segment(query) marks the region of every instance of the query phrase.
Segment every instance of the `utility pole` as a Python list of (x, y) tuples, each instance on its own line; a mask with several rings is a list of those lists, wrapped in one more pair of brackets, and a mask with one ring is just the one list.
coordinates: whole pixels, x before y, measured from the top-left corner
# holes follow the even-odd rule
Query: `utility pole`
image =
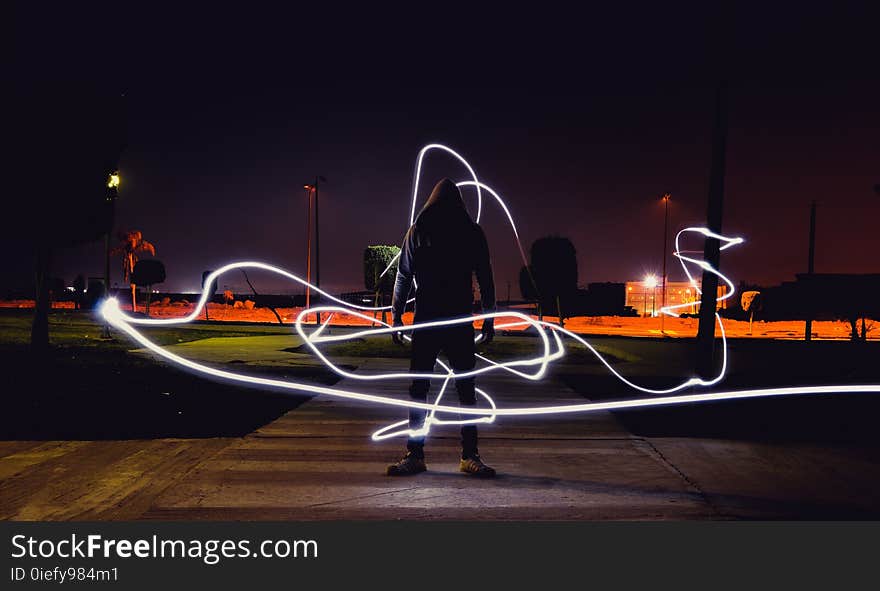
[[(722, 229), (723, 200), (727, 133), (727, 86), (723, 83), (718, 86), (716, 94), (716, 109), (712, 145), (711, 165), (709, 180), (707, 212), (707, 226), (712, 232), (720, 234)], [(718, 276), (704, 269), (702, 276), (702, 290), (697, 345), (696, 373), (706, 379), (714, 374), (714, 349), (718, 286)], [(704, 261), (717, 271), (720, 266), (720, 240), (706, 237), (704, 248)]]
[[(812, 281), (814, 270), (815, 240), (816, 214), (816, 202), (814, 199), (811, 204), (810, 217), (808, 257), (808, 282), (807, 289), (811, 291), (813, 282)], [(811, 341), (812, 337), (813, 305), (813, 297), (806, 297), (807, 307), (807, 316), (805, 326), (805, 341)]]

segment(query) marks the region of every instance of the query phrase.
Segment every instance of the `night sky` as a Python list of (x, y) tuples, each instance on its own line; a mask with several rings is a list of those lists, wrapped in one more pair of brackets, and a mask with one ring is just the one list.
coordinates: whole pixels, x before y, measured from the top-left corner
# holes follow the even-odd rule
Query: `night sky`
[[(818, 201), (817, 272), (880, 272), (880, 198), (872, 188), (880, 182), (878, 46), (870, 15), (851, 11), (673, 15), (630, 7), (621, 14), (548, 12), (483, 15), (433, 4), (433, 13), (354, 14), (339, 7), (334, 14), (209, 12), (105, 11), (18, 15), (15, 75), (22, 81), (47, 78), (124, 92), (128, 116), (127, 147), (119, 164), (123, 180), (117, 211), (117, 229), (141, 229), (167, 267), (166, 291), (197, 291), (202, 271), (239, 259), (263, 260), (305, 274), (306, 197), (302, 186), (319, 174), (328, 177), (320, 192), (322, 286), (334, 292), (363, 289), (361, 254), (368, 244), (399, 244), (406, 229), (414, 161), (420, 146), (434, 141), (463, 153), (483, 180), (505, 196), (527, 249), (533, 240), (550, 233), (569, 237), (578, 249), (579, 283), (632, 280), (660, 270), (663, 230), (662, 193), (671, 192), (671, 228), (704, 223), (715, 90), (719, 78), (728, 79), (731, 104), (723, 231), (746, 238), (746, 244), (723, 253), (722, 270), (736, 280), (773, 285), (806, 270), (809, 203)], [(492, 252), (499, 297), (518, 296), (519, 257), (502, 212), (486, 201), (484, 221)], [(76, 274), (102, 275), (102, 243), (64, 250), (56, 259), (56, 274), (70, 282)], [(438, 178), (467, 179), (466, 169), (437, 154), (426, 166), (423, 199)], [(5, 250), (9, 281), (27, 282), (25, 256)], [(268, 276), (255, 276), (260, 291), (287, 293), (293, 288)], [(220, 283), (240, 292), (248, 289), (238, 275)], [(671, 265), (670, 281), (682, 275)]]

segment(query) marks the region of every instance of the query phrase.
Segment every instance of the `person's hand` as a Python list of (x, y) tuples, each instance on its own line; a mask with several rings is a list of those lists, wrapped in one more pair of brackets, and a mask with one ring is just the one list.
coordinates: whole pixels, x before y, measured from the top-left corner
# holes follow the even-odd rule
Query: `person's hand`
[(494, 319), (492, 317), (484, 319), (481, 332), (482, 336), (482, 343), (485, 344), (491, 343), (494, 339), (495, 334)]
[[(399, 331), (395, 331), (391, 333), (392, 343), (402, 346), (404, 343), (403, 337), (403, 333)], [(395, 318), (392, 323), (393, 327), (403, 326), (403, 321), (399, 318)]]

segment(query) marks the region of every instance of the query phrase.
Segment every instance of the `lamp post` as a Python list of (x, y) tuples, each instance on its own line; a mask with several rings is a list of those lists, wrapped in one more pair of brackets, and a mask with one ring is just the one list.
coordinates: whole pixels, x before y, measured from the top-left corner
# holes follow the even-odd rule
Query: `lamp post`
[(312, 202), (311, 197), (313, 186), (307, 183), (304, 187), (307, 194), (308, 207), (307, 232), (307, 281), (305, 295), (305, 307), (307, 310), (310, 306), (310, 294), (311, 272), (311, 231), (312, 225), (311, 220)]
[[(105, 234), (105, 265), (104, 282), (105, 298), (109, 297), (110, 293), (110, 250), (111, 252), (110, 240), (115, 214), (115, 203), (118, 196), (118, 188), (121, 183), (121, 179), (119, 171), (115, 170), (108, 176), (107, 185), (108, 190), (105, 199), (107, 206), (107, 228)], [(109, 324), (105, 322), (102, 331), (102, 338), (108, 339), (111, 338)]]
[[(319, 249), (320, 245), (319, 234), (319, 207), (318, 194), (319, 182), (327, 182), (326, 178), (320, 175), (315, 178), (314, 184), (307, 184), (303, 186), (310, 194), (314, 191), (315, 229), (315, 282), (316, 288), (320, 288), (320, 262)], [(319, 311), (316, 316), (316, 325), (320, 325), (321, 321), (321, 315)], [(311, 242), (309, 237), (309, 262), (311, 253)], [(307, 308), (309, 305), (309, 292), (307, 286)], [(309, 230), (311, 230), (311, 215), (309, 212)], [(309, 202), (311, 212), (311, 199)]]
[[(667, 192), (661, 197), (664, 204), (664, 229), (663, 240), (662, 263), (662, 276), (661, 311), (666, 308), (667, 279), (667, 254), (669, 215), (668, 206), (671, 195)], [(661, 335), (664, 332), (665, 314), (661, 313)]]

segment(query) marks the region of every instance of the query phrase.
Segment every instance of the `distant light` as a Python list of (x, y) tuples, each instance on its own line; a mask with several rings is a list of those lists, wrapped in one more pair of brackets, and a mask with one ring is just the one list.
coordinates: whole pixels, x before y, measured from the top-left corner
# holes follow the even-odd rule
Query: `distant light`
[(109, 175), (107, 183), (107, 188), (117, 188), (121, 185), (121, 180), (119, 172), (115, 170), (115, 172)]
[(658, 284), (658, 280), (656, 276), (652, 274), (648, 274), (644, 279), (644, 284), (646, 288), (651, 289), (656, 288)]

